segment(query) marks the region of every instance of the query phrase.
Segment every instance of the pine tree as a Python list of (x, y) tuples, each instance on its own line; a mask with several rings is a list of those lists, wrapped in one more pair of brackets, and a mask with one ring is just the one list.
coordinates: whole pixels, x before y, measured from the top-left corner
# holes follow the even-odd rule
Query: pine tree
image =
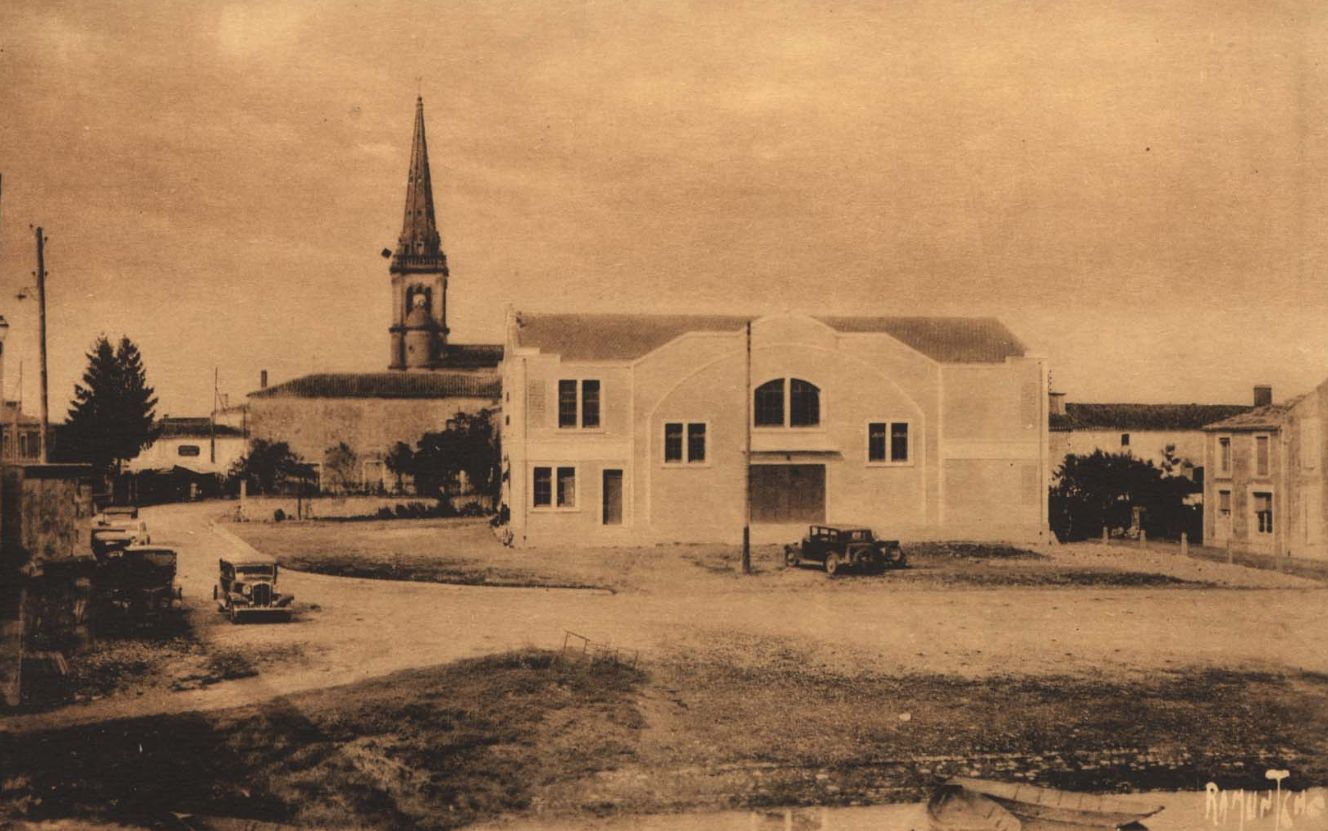
[(104, 335), (96, 341), (87, 356), (88, 364), (80, 384), (75, 385), (74, 397), (61, 436), (60, 457), (66, 460), (88, 462), (100, 471), (117, 472), (122, 463), (133, 458), (155, 438), (155, 408), (157, 401), (153, 388), (147, 385), (146, 372), (139, 349), (125, 336), (115, 349)]

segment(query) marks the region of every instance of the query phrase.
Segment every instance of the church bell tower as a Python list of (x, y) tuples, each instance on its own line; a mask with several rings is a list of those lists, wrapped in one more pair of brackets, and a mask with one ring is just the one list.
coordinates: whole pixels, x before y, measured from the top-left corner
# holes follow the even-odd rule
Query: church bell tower
[(397, 246), (391, 257), (390, 270), (394, 311), (390, 333), (391, 345), (390, 370), (429, 369), (440, 360), (449, 330), (446, 324), (446, 296), (449, 272), (436, 220), (426, 142), (422, 97), (416, 103), (411, 159), (408, 175), (403, 226)]

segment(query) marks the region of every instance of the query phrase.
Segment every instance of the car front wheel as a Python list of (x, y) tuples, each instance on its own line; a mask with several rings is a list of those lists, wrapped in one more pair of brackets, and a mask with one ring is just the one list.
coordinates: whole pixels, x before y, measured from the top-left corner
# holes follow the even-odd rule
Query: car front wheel
[(794, 547), (790, 546), (785, 548), (785, 562), (786, 566), (791, 567), (797, 566), (800, 561), (799, 551)]
[(836, 552), (828, 554), (824, 563), (824, 567), (825, 571), (828, 575), (833, 576), (838, 572), (842, 564), (840, 556)]

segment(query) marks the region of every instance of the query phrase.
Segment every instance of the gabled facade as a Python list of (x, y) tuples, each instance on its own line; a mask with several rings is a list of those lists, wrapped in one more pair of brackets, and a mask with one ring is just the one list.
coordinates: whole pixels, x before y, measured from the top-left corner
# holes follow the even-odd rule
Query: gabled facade
[(815, 522), (865, 523), (890, 536), (1036, 542), (1046, 539), (1047, 450), (1046, 369), (1003, 325), (992, 319), (762, 317), (511, 314), (502, 371), (505, 498), (516, 545), (600, 545), (643, 542), (738, 542), (741, 538), (749, 496), (754, 540), (786, 539)]
[(1282, 403), (1267, 405), (1206, 426), (1205, 538), (1211, 544), (1268, 555), (1328, 559), (1328, 501), (1328, 447), (1323, 415), (1328, 411), (1328, 380), (1312, 391)]

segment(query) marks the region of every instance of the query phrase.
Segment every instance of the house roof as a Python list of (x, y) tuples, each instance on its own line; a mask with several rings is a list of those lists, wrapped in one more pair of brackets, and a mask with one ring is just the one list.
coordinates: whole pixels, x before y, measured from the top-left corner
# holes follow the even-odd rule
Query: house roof
[(160, 430), (159, 437), (163, 438), (180, 437), (204, 438), (214, 435), (219, 437), (232, 436), (243, 436), (243, 431), (232, 425), (218, 423), (214, 427), (208, 417), (164, 417), (158, 423)]
[(1250, 409), (1246, 412), (1207, 424), (1204, 429), (1210, 431), (1236, 431), (1278, 429), (1284, 422), (1290, 410), (1305, 396), (1301, 395), (1283, 402)]
[[(599, 314), (519, 314), (517, 345), (559, 355), (567, 360), (634, 360), (689, 332), (735, 332), (755, 318), (743, 316)], [(1026, 354), (1024, 345), (1001, 322), (993, 318), (873, 317), (831, 317), (815, 318), (840, 333), (876, 333), (889, 335), (932, 359), (944, 363), (997, 363)]]
[(307, 375), (249, 394), (251, 398), (289, 397), (312, 398), (385, 398), (408, 399), (465, 398), (498, 399), (501, 393), (501, 381), (493, 372), (462, 373), (429, 371), (413, 372), (394, 371), (373, 373), (324, 373)]
[(1049, 418), (1050, 430), (1063, 432), (1077, 430), (1127, 430), (1148, 431), (1198, 430), (1211, 423), (1249, 411), (1252, 407), (1245, 405), (1102, 403), (1066, 403), (1064, 415), (1053, 414)]

